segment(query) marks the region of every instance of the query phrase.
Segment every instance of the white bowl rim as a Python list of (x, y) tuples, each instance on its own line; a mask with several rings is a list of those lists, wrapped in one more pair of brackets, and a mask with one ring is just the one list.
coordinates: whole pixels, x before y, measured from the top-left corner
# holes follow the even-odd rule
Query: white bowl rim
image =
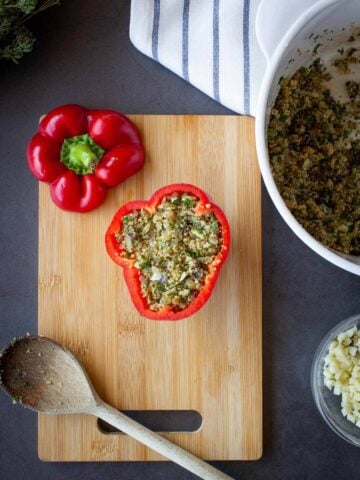
[(290, 28), (277, 47), (267, 66), (266, 72), (260, 90), (257, 108), (255, 125), (256, 145), (258, 156), (258, 160), (263, 179), (270, 196), (280, 214), (284, 220), (296, 235), (310, 248), (321, 256), (335, 265), (347, 271), (360, 276), (360, 265), (357, 265), (324, 246), (308, 233), (295, 218), (287, 207), (278, 190), (271, 172), (269, 159), (265, 137), (265, 122), (267, 103), (270, 90), (273, 84), (273, 80), (285, 51), (292, 40), (307, 23), (313, 17), (331, 5), (336, 4), (339, 0), (321, 0), (303, 14)]

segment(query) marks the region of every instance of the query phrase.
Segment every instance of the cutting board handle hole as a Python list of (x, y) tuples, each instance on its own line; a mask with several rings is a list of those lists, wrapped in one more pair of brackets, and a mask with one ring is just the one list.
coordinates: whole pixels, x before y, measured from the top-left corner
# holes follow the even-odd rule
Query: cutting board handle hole
[[(157, 432), (196, 432), (201, 428), (202, 422), (202, 417), (200, 413), (194, 410), (122, 410), (123, 413), (133, 419), (150, 429)], [(98, 427), (101, 433), (106, 434), (122, 434), (124, 433), (100, 419), (98, 419)]]

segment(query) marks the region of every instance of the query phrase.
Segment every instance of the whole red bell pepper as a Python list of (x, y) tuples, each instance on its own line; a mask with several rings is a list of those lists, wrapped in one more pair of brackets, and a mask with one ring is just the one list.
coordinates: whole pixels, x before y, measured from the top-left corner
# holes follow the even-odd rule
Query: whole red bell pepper
[[(179, 320), (190, 316), (197, 312), (209, 299), (219, 275), (220, 269), (228, 254), (230, 246), (230, 230), (228, 222), (222, 210), (210, 200), (206, 193), (197, 187), (187, 184), (172, 184), (159, 189), (151, 197), (148, 201), (131, 201), (122, 206), (115, 214), (106, 232), (105, 241), (107, 251), (114, 262), (123, 268), (125, 280), (129, 290), (133, 303), (142, 316), (155, 320)], [(134, 211), (145, 210), (151, 215), (155, 214), (157, 207), (165, 197), (171, 196), (176, 193), (187, 193), (196, 197), (198, 201), (194, 209), (195, 214), (199, 216), (208, 213), (213, 213), (220, 225), (222, 242), (220, 250), (211, 263), (200, 292), (188, 306), (181, 310), (173, 310), (167, 306), (158, 311), (151, 310), (142, 291), (140, 276), (140, 270), (135, 267), (135, 258), (126, 258), (126, 252), (117, 238), (124, 227), (123, 218)]]
[(50, 184), (51, 197), (56, 205), (65, 210), (80, 212), (87, 212), (96, 208), (102, 204), (106, 196), (107, 189), (117, 185), (142, 168), (144, 161), (144, 151), (139, 132), (134, 124), (125, 116), (117, 112), (109, 110), (89, 110), (79, 105), (70, 104), (55, 108), (41, 119), (38, 131), (29, 142), (27, 150), (27, 157), (30, 170), (39, 180)]

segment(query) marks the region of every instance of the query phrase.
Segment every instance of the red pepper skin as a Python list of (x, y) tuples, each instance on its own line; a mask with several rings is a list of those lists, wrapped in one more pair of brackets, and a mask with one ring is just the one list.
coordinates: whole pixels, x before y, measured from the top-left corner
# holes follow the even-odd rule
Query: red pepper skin
[(95, 169), (94, 173), (100, 181), (109, 187), (115, 186), (136, 173), (141, 169), (144, 163), (144, 150), (141, 144), (137, 144), (123, 144), (115, 147), (104, 155), (100, 163)]
[(121, 114), (117, 112), (109, 110), (91, 110), (88, 115), (89, 123), (89, 134), (93, 139), (97, 143), (106, 150), (110, 150), (120, 144), (127, 143), (141, 143), (141, 138), (139, 133), (131, 121)]
[[(141, 141), (141, 136), (135, 125), (125, 116), (117, 112), (109, 110), (89, 110), (79, 105), (70, 104), (55, 108), (41, 119), (38, 132), (31, 139), (27, 148), (27, 157), (30, 170), (39, 180), (50, 184), (51, 197), (56, 205), (65, 210), (84, 213), (93, 210), (102, 204), (106, 197), (107, 188), (114, 187), (141, 169), (144, 163), (144, 151)], [(72, 170), (68, 169), (61, 160), (61, 150), (64, 140), (86, 134), (106, 151), (93, 171), (84, 175), (79, 175)]]
[(39, 125), (39, 131), (44, 137), (49, 137), (57, 143), (61, 144), (66, 138), (72, 137), (87, 133), (88, 127), (87, 110), (81, 106), (73, 104), (69, 104), (55, 108), (42, 118)]
[(35, 176), (41, 181), (51, 183), (67, 170), (65, 166), (59, 161), (60, 155), (60, 145), (49, 138), (37, 133), (32, 138), (29, 143), (27, 150), (28, 165), (34, 176)]
[[(107, 230), (105, 237), (105, 243), (107, 251), (112, 260), (123, 268), (125, 280), (129, 290), (133, 303), (141, 315), (149, 319), (156, 320), (165, 320), (174, 321), (186, 318), (196, 313), (207, 301), (210, 297), (218, 278), (221, 267), (227, 257), (230, 246), (230, 228), (227, 220), (223, 212), (217, 205), (213, 204), (205, 192), (195, 186), (188, 184), (172, 184), (159, 189), (151, 197), (148, 201), (131, 201), (122, 206), (115, 214)], [(205, 279), (204, 286), (192, 303), (185, 308), (179, 311), (174, 311), (169, 307), (165, 307), (159, 311), (154, 311), (150, 310), (146, 298), (142, 297), (139, 271), (134, 265), (135, 259), (127, 259), (121, 255), (124, 252), (115, 236), (123, 227), (123, 217), (135, 210), (145, 209), (151, 214), (155, 213), (157, 207), (161, 202), (164, 197), (175, 193), (191, 193), (200, 200), (195, 208), (195, 214), (200, 215), (211, 212), (215, 215), (221, 226), (223, 243), (220, 251), (209, 268), (209, 272)]]
[(64, 210), (83, 213), (93, 210), (101, 205), (105, 200), (107, 192), (107, 187), (100, 183), (95, 176), (90, 174), (81, 176), (70, 170), (68, 170), (50, 185), (51, 198), (58, 207)]

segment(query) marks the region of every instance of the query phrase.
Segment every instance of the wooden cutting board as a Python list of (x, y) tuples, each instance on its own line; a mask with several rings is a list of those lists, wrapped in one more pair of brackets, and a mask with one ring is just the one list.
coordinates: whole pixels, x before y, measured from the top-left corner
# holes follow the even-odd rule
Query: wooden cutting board
[[(51, 202), (47, 185), (40, 184), (39, 211), (39, 333), (53, 338), (63, 343), (83, 362), (96, 388), (105, 401), (122, 410), (194, 410), (202, 415), (202, 424), (197, 431), (189, 433), (172, 432), (163, 435), (203, 459), (224, 460), (256, 460), (262, 455), (262, 424), (261, 277), (261, 206), (260, 177), (255, 154), (253, 119), (235, 116), (151, 116), (133, 115), (133, 119), (143, 135), (147, 156), (146, 166), (139, 174), (109, 192), (106, 202), (96, 211), (86, 214), (74, 214), (61, 211)], [(232, 232), (231, 251), (211, 298), (201, 312), (186, 320), (175, 322), (156, 322), (141, 318), (133, 306), (123, 279), (122, 270), (109, 259), (104, 246), (105, 231), (117, 207), (132, 199), (147, 199), (158, 187), (175, 182), (193, 183), (206, 191), (226, 213)], [(96, 417), (78, 415), (60, 416), (39, 415), (38, 446), (40, 459), (49, 461), (162, 460), (161, 456), (121, 433), (105, 433), (100, 430)]]

